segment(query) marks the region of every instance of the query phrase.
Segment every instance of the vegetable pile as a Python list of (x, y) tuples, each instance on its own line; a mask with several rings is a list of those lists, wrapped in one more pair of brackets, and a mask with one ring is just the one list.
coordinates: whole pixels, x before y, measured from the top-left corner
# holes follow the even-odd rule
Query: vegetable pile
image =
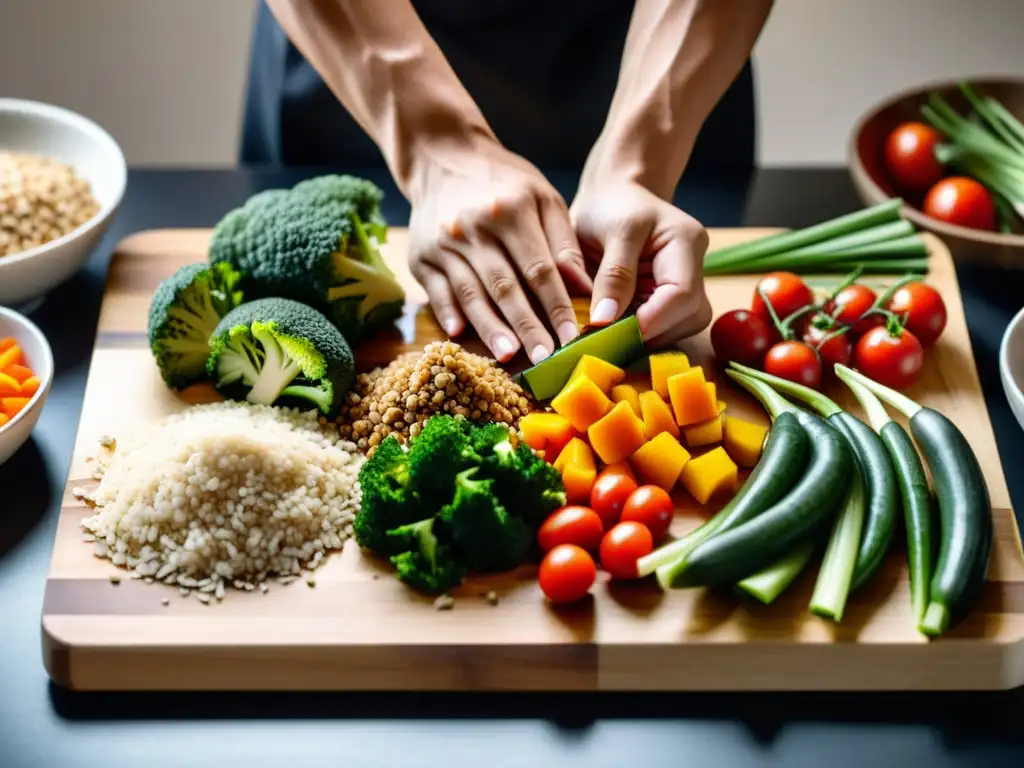
[(0, 338), (0, 430), (26, 407), (42, 384), (29, 365), (20, 346), (13, 337)]

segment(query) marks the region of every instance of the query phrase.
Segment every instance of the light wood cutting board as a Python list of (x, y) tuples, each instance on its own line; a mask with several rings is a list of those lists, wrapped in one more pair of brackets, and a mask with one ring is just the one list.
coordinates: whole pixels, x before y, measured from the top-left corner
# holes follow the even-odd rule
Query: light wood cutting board
[[(994, 689), (1024, 684), (1024, 558), (988, 414), (982, 398), (951, 257), (938, 240), (927, 236), (934, 255), (930, 279), (948, 301), (949, 323), (943, 338), (928, 354), (926, 372), (911, 395), (947, 414), (962, 428), (984, 467), (993, 506), (996, 545), (988, 582), (971, 617), (945, 638), (930, 643), (917, 633), (910, 617), (904, 548), (899, 538), (876, 580), (852, 597), (841, 625), (833, 626), (806, 611), (816, 569), (810, 569), (770, 607), (698, 590), (662, 594), (652, 585), (595, 585), (591, 601), (559, 611), (546, 606), (529, 566), (509, 575), (472, 580), (457, 592), (455, 609), (441, 613), (360, 552), (352, 540), (317, 573), (315, 589), (300, 581), (267, 593), (230, 593), (222, 604), (207, 607), (169, 587), (128, 580), (112, 585), (113, 564), (94, 557), (79, 524), (91, 511), (71, 495), (71, 487), (92, 485), (89, 461), (101, 436), (182, 408), (186, 402), (163, 387), (148, 350), (144, 333), (148, 303), (158, 283), (181, 265), (203, 259), (210, 233), (204, 229), (142, 232), (121, 243), (111, 265), (73, 460), (58, 526), (43, 610), (43, 656), (48, 672), (57, 683), (79, 690), (320, 689), (353, 690), (831, 690)], [(393, 229), (386, 255), (408, 290), (406, 313), (394, 330), (355, 350), (361, 369), (370, 368), (442, 335), (405, 265), (405, 230)], [(691, 359), (706, 366), (732, 414), (767, 421), (759, 407), (713, 366), (706, 332), (687, 343)], [(755, 277), (712, 278), (708, 283), (715, 314), (749, 304)], [(713, 510), (697, 508), (680, 492), (675, 534), (686, 532)], [(763, 236), (770, 230), (712, 230), (712, 247)], [(828, 392), (859, 414), (842, 386)], [(490, 589), (500, 596), (496, 606), (481, 597)], [(577, 304), (585, 320), (586, 301)]]

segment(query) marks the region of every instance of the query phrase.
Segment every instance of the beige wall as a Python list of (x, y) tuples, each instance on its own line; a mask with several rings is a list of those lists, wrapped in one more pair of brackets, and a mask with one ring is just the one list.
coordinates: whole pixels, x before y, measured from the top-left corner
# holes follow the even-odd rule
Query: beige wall
[[(0, 96), (19, 96), (58, 103), (84, 113), (102, 123), (120, 141), (131, 163), (138, 165), (224, 165), (234, 162), (255, 0), (0, 0)], [(937, 78), (990, 74), (1024, 74), (1024, 0), (776, 0), (776, 8), (756, 51), (761, 127), (760, 161), (766, 165), (842, 163), (847, 135), (855, 118), (873, 102), (902, 87)]]

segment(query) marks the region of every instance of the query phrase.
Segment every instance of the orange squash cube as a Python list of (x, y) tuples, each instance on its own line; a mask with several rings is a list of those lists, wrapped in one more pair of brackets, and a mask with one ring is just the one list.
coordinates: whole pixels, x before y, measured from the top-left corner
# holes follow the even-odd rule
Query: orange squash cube
[(589, 427), (612, 409), (613, 403), (594, 382), (586, 376), (578, 375), (563, 388), (561, 392), (552, 399), (551, 406), (554, 411), (567, 419), (578, 432), (586, 432)]
[(690, 453), (681, 446), (677, 439), (666, 432), (662, 432), (637, 450), (630, 458), (630, 462), (639, 477), (646, 483), (657, 485), (667, 491), (671, 490), (676, 483), (682, 470), (690, 460)]
[(650, 355), (649, 360), (651, 380), (651, 387), (665, 400), (669, 399), (669, 392), (667, 381), (672, 376), (687, 371), (691, 368), (687, 354), (676, 351), (667, 351)]
[(610, 464), (626, 459), (646, 442), (643, 423), (627, 402), (619, 402), (606, 415), (589, 427), (587, 434), (590, 444), (593, 450), (603, 463)]
[(568, 442), (578, 434), (569, 421), (558, 413), (532, 412), (521, 418), (518, 425), (524, 441), (528, 445), (536, 451), (544, 451), (546, 456), (550, 456), (552, 461), (556, 458)]
[(585, 376), (595, 383), (605, 394), (609, 393), (613, 387), (621, 383), (625, 378), (626, 374), (624, 370), (596, 356), (583, 354), (577, 362), (569, 378), (567, 384), (580, 375)]
[(700, 367), (694, 367), (687, 371), (671, 376), (668, 380), (670, 399), (676, 421), (679, 426), (684, 427), (713, 418), (718, 414), (717, 402), (713, 383), (706, 382), (703, 371)]
[(598, 474), (599, 478), (606, 475), (619, 475), (624, 476), (635, 482), (637, 479), (633, 470), (627, 461), (619, 461), (605, 466)]
[(682, 429), (687, 445), (692, 448), (718, 443), (722, 441), (724, 416), (720, 414), (711, 419), (688, 426)]
[(748, 468), (754, 467), (760, 458), (768, 431), (767, 427), (731, 416), (724, 416), (724, 448), (731, 458), (739, 465)]
[(627, 384), (620, 384), (612, 387), (610, 397), (613, 403), (625, 402), (629, 404), (637, 416), (641, 416), (642, 412), (638, 393), (634, 386)]
[(596, 478), (596, 464), (593, 453), (588, 445), (581, 438), (572, 438), (554, 461), (553, 465), (560, 473), (566, 490), (567, 504), (588, 504), (593, 486)]
[(656, 391), (652, 390), (643, 393), (639, 396), (640, 400), (640, 406), (644, 427), (645, 435), (648, 440), (653, 440), (659, 433), (667, 433), (678, 439), (680, 435), (679, 429), (674, 419), (672, 411), (668, 405)]
[(705, 504), (716, 494), (723, 491), (734, 490), (738, 481), (738, 468), (723, 448), (719, 446), (704, 454), (689, 461), (682, 469), (678, 480), (700, 504)]

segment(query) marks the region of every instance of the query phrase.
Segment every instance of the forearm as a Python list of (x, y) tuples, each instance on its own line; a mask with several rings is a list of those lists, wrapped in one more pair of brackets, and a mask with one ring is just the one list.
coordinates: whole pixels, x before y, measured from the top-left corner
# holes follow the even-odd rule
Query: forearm
[(662, 198), (669, 200), (687, 164), (700, 128), (743, 67), (767, 19), (773, 0), (637, 0), (627, 38), (617, 85), (604, 128), (587, 161), (581, 187), (612, 177), (636, 181)]
[(349, 112), (379, 146), (402, 192), (408, 197), (416, 175), (416, 165), (454, 141), (494, 140), (494, 135), (480, 111), (421, 22), (409, 0), (265, 0), (285, 32)]

